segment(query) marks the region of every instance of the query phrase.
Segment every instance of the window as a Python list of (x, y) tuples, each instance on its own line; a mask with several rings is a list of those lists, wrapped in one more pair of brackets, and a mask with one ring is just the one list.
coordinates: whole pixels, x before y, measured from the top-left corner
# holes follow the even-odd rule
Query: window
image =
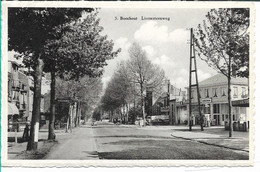
[(223, 113), (222, 116), (222, 121), (226, 120), (224, 119), (225, 117)]
[(210, 108), (211, 107), (207, 106), (205, 107), (204, 108), (204, 113), (206, 114), (210, 114)]
[(205, 89), (205, 98), (209, 98), (209, 90), (207, 89)]
[(222, 96), (226, 96), (226, 90), (223, 86), (221, 89), (221, 94)]
[(213, 107), (213, 113), (219, 113), (219, 104), (214, 104)]
[(233, 121), (235, 121), (235, 115), (233, 115)]
[(234, 93), (233, 97), (235, 98), (238, 97), (238, 87), (233, 87), (234, 89)]
[(213, 97), (217, 97), (217, 88), (214, 88), (213, 87), (212, 92)]
[(246, 98), (248, 96), (247, 93), (246, 87), (242, 87), (242, 98)]
[(200, 88), (199, 92), (200, 96), (199, 94), (199, 98), (203, 97), (202, 96), (202, 90)]

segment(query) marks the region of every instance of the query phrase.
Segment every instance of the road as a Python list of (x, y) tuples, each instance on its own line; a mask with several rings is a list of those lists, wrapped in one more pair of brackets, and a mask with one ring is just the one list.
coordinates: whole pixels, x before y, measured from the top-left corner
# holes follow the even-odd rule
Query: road
[(69, 138), (59, 139), (59, 144), (51, 150), (46, 159), (70, 159), (74, 160), (81, 159), (206, 159), (210, 160), (219, 159), (223, 160), (226, 159), (230, 160), (237, 159), (248, 160), (248, 153), (241, 151), (237, 151), (212, 145), (204, 144), (199, 142), (172, 137), (171, 133), (175, 131), (168, 129), (160, 129), (160, 127), (151, 129), (139, 128), (135, 126), (127, 125), (114, 125), (110, 123), (103, 122), (99, 122), (97, 126), (84, 125), (74, 131)]

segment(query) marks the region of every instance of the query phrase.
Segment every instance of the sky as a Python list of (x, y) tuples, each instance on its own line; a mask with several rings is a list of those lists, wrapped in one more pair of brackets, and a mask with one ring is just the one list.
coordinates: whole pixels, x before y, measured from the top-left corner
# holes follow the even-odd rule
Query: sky
[[(101, 34), (108, 36), (108, 39), (112, 39), (114, 43), (114, 50), (121, 48), (121, 51), (116, 58), (107, 61), (108, 65), (104, 67), (105, 72), (102, 79), (104, 87), (105, 88), (117, 67), (117, 64), (121, 61), (129, 59), (128, 49), (134, 41), (135, 42), (139, 43), (146, 52), (149, 60), (153, 63), (159, 65), (165, 72), (166, 77), (170, 80), (171, 84), (183, 90), (188, 87), (189, 75), (189, 63), (190, 51), (189, 53), (190, 46), (188, 42), (190, 38), (190, 32), (189, 28), (195, 28), (206, 19), (205, 15), (211, 9), (169, 9), (165, 8), (161, 9), (154, 9), (148, 8), (144, 9), (114, 8), (101, 8), (98, 15), (100, 19), (100, 24), (104, 29)], [(197, 56), (198, 80), (201, 81), (218, 73), (211, 68)], [(169, 18), (169, 20), (141, 20), (142, 15), (144, 17), (162, 17)], [(42, 88), (42, 94), (48, 92), (50, 88), (49, 84), (44, 84)], [(137, 20), (120, 20), (120, 17), (128, 17), (137, 18)], [(15, 60), (13, 59), (14, 52), (9, 52), (9, 60)]]
[[(116, 69), (117, 65), (120, 61), (129, 59), (128, 49), (134, 41), (135, 42), (139, 43), (146, 52), (149, 59), (155, 64), (157, 64), (164, 69), (166, 77), (170, 80), (171, 84), (183, 89), (188, 86), (189, 72), (189, 59), (190, 55), (188, 42), (190, 36), (190, 32), (189, 28), (197, 28), (198, 24), (202, 23), (206, 18), (205, 16), (210, 9), (126, 9), (117, 9), (101, 8), (98, 16), (100, 19), (100, 25), (105, 28), (102, 33), (107, 35), (108, 39), (112, 39), (115, 42), (114, 49), (121, 48), (120, 54), (115, 58), (108, 61), (108, 65), (103, 69), (106, 69), (102, 78), (105, 87)], [(211, 68), (197, 56), (197, 62), (198, 76), (199, 82), (216, 74), (218, 73)], [(141, 20), (142, 15), (144, 17), (166, 17), (171, 20)], [(120, 17), (137, 17), (137, 20), (120, 20)]]

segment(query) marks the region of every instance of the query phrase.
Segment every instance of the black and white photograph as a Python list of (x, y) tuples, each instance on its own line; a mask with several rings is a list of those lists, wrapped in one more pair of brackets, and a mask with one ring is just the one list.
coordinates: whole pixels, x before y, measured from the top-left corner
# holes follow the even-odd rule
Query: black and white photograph
[(133, 3), (129, 5), (94, 4), (88, 3), (61, 5), (50, 3), (44, 6), (32, 2), (28, 4), (5, 2), (2, 7), (2, 20), (1, 105), (1, 140), (2, 163), (8, 166), (36, 166), (55, 165), (59, 166), (68, 165), (89, 166), (105, 162), (104, 166), (118, 163), (136, 166), (145, 160), (144, 165), (152, 162), (173, 165), (204, 165), (208, 163), (212, 165), (250, 165), (254, 154), (253, 143), (253, 131), (254, 125), (252, 103), (254, 77), (253, 66), (253, 44), (254, 9), (251, 3), (224, 4), (220, 3), (204, 5), (198, 3), (193, 6), (165, 3), (160, 6), (153, 3), (147, 6)]

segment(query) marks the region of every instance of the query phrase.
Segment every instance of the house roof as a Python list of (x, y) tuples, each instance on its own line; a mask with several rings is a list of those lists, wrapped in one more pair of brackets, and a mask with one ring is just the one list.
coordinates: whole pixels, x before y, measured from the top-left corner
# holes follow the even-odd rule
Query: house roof
[(28, 85), (28, 77), (23, 73), (19, 71), (18, 74), (18, 75), (20, 82), (21, 82), (26, 85)]
[[(228, 81), (226, 76), (222, 74), (219, 74), (215, 75), (211, 77), (200, 82), (199, 81), (199, 86), (206, 86), (217, 85), (228, 84)], [(231, 77), (231, 84), (242, 85), (248, 85), (248, 80), (247, 78), (235, 77)]]
[(17, 66), (19, 66), (19, 63), (17, 61), (9, 60), (7, 61), (9, 62), (16, 65)]

